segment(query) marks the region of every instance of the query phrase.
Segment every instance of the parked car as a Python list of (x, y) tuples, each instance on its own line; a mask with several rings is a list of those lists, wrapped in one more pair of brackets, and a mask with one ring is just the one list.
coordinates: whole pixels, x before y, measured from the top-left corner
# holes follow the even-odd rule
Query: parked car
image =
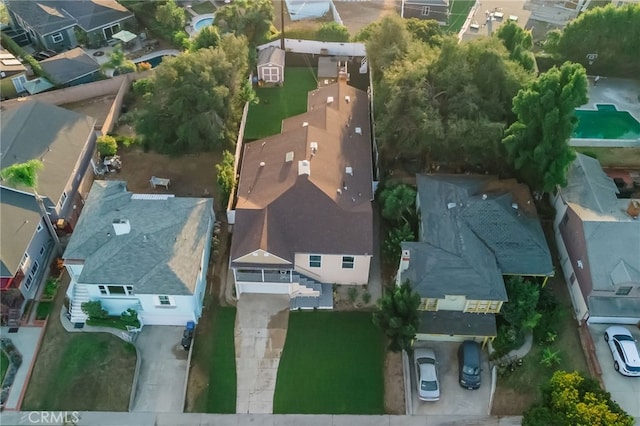
[(419, 399), (425, 401), (438, 401), (440, 398), (440, 389), (436, 366), (437, 362), (433, 349), (419, 348), (414, 349), (414, 355), (416, 375), (418, 395)]
[(640, 355), (633, 336), (627, 328), (620, 326), (612, 326), (607, 328), (604, 334), (604, 339), (608, 344), (613, 356), (614, 363), (614, 369), (623, 375), (636, 377), (640, 375)]
[(481, 352), (480, 345), (474, 341), (464, 341), (460, 346), (458, 352), (459, 376), (459, 382), (462, 387), (472, 390), (480, 388), (481, 382)]

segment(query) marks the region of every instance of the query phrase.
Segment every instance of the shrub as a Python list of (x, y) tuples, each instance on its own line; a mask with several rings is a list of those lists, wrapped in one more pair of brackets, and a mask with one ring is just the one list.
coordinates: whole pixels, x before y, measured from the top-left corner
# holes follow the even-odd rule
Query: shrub
[(126, 325), (136, 327), (138, 327), (140, 323), (139, 323), (137, 311), (133, 309), (129, 308), (121, 314), (120, 318), (122, 322)]
[(495, 357), (498, 358), (506, 354), (510, 351), (519, 347), (522, 343), (522, 341), (518, 341), (518, 334), (514, 328), (508, 325), (504, 324), (498, 327), (497, 335), (493, 342), (492, 341), (492, 346), (495, 351)]
[(551, 367), (560, 363), (562, 358), (559, 355), (559, 351), (553, 351), (548, 347), (544, 349), (541, 358), (541, 364), (547, 367)]
[(58, 279), (53, 278), (49, 278), (46, 282), (45, 287), (43, 293), (43, 298), (48, 299), (52, 299), (55, 295), (57, 291), (59, 283)]
[(117, 151), (117, 143), (114, 137), (107, 135), (102, 135), (97, 140), (97, 149), (99, 154), (103, 157), (115, 155)]
[(148, 62), (141, 62), (137, 64), (137, 71), (140, 72), (146, 71), (152, 69), (152, 65)]
[(103, 309), (100, 301), (91, 301), (82, 303), (81, 308), (84, 313), (89, 316), (90, 319), (105, 319), (109, 316), (107, 311)]
[(134, 94), (138, 96), (142, 96), (151, 91), (153, 87), (153, 81), (149, 78), (143, 78), (145, 79), (140, 79), (134, 82), (133, 83), (132, 87)]
[(321, 41), (332, 42), (345, 42), (349, 41), (350, 36), (348, 30), (345, 26), (338, 23), (334, 21), (325, 23), (320, 27), (316, 33), (316, 39)]
[(112, 135), (116, 141), (119, 146), (129, 147), (138, 143), (138, 141), (135, 137), (131, 137), (118, 135)]
[(369, 304), (371, 300), (372, 297), (370, 293), (366, 291), (362, 293), (362, 299), (365, 304)]
[(348, 290), (348, 294), (349, 300), (353, 303), (355, 303), (356, 300), (358, 295), (358, 289), (355, 287), (350, 287)]

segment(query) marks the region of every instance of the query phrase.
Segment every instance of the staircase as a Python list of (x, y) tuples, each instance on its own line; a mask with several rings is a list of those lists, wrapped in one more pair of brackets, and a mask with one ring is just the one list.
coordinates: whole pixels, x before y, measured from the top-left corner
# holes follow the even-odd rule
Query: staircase
[(293, 281), (299, 284), (290, 301), (290, 309), (312, 309), (316, 308), (323, 309), (333, 309), (333, 290), (331, 284), (324, 284), (314, 279), (296, 272), (292, 272), (292, 277)]
[(20, 326), (21, 315), (22, 315), (21, 309), (10, 309), (9, 312), (8, 316), (7, 325), (9, 328), (16, 328)]
[(84, 284), (74, 283), (73, 295), (70, 308), (70, 321), (75, 324), (84, 324), (88, 316), (82, 311), (81, 307), (83, 303), (90, 301), (88, 290)]

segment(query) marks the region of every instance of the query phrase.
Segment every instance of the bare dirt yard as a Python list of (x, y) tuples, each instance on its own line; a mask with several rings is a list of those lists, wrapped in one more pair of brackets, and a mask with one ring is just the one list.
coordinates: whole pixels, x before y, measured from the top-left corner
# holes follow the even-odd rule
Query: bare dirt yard
[(401, 353), (395, 353), (388, 351), (386, 357), (384, 370), (385, 390), (384, 394), (385, 404), (385, 413), (395, 415), (402, 415), (406, 414), (405, 403), (405, 391), (403, 373), (402, 358)]
[(335, 5), (339, 15), (352, 37), (357, 34), (359, 30), (368, 24), (388, 15), (396, 13), (400, 13), (400, 2), (392, 0), (370, 0), (372, 1), (360, 2), (336, 1)]

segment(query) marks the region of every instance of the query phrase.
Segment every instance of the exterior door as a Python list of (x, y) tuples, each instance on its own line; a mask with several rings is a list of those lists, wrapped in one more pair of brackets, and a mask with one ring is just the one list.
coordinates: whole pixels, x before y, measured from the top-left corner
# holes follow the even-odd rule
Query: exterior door
[(20, 75), (20, 76), (13, 78), (12, 81), (17, 93), (21, 93), (27, 91), (24, 87), (24, 83), (27, 81), (25, 76), (24, 75)]

